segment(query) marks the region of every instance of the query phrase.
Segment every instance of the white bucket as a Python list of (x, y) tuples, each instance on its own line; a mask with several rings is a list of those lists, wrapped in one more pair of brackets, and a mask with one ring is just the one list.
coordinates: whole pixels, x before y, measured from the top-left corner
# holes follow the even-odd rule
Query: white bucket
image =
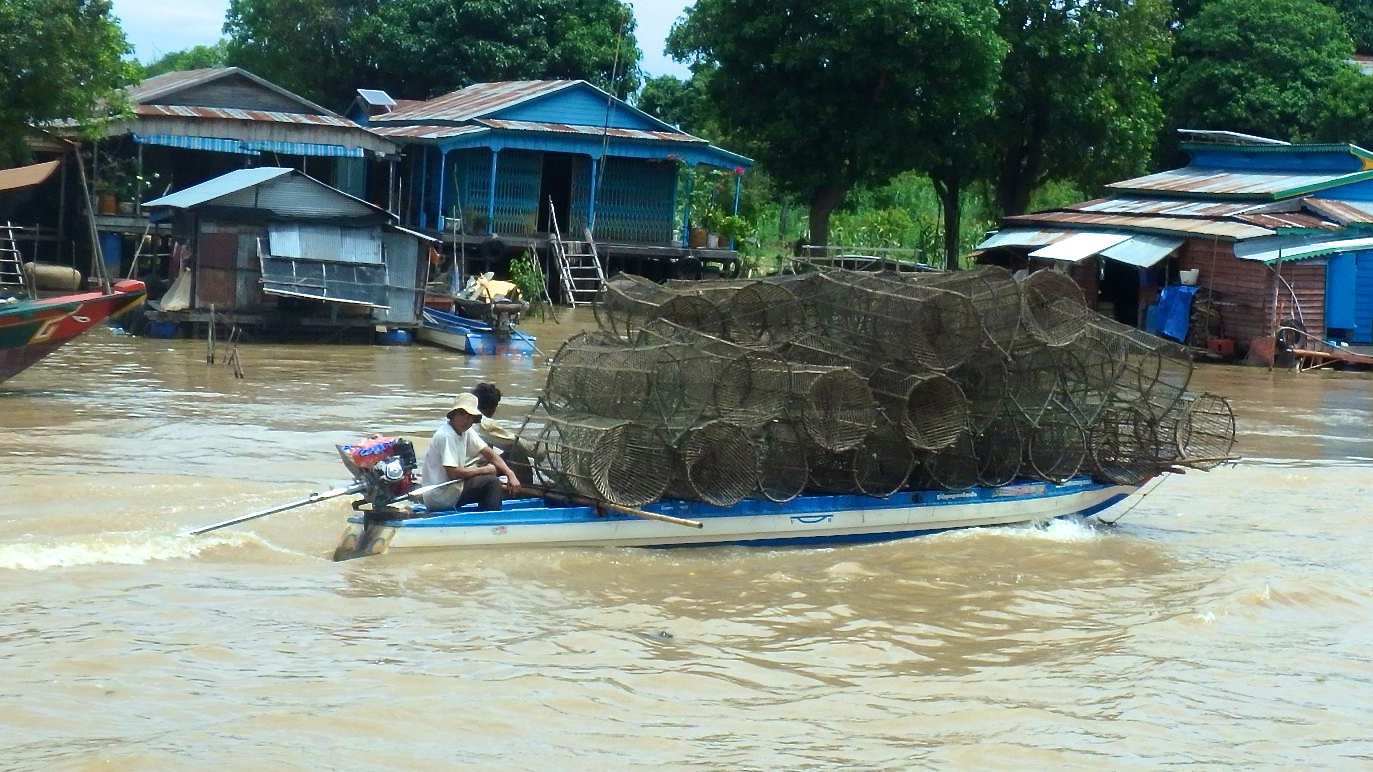
[(1181, 270), (1179, 273), (1181, 284), (1187, 286), (1196, 286), (1199, 276), (1199, 269), (1191, 269), (1189, 270)]

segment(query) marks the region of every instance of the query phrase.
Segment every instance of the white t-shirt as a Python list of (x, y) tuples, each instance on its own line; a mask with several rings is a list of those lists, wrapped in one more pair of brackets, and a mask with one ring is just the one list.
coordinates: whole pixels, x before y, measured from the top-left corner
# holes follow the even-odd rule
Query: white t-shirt
[[(464, 468), (477, 465), (481, 460), (481, 451), (489, 446), (477, 433), (475, 425), (459, 435), (445, 419), (434, 435), (425, 456), (422, 471), (422, 483), (427, 486), (444, 482), (449, 478), (444, 467)], [(464, 482), (455, 482), (450, 485), (425, 493), (422, 498), (429, 509), (452, 509), (461, 494)]]

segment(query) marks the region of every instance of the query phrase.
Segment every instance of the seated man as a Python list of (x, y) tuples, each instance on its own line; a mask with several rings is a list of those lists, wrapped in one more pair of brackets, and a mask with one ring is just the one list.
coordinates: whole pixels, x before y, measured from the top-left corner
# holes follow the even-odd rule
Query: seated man
[(533, 485), (533, 465), (528, 451), (518, 440), (515, 434), (494, 418), (494, 414), (501, 401), (502, 393), (494, 383), (480, 382), (472, 390), (472, 394), (477, 398), (478, 408), (484, 418), (475, 426), (479, 436), (487, 443), (502, 453), (508, 464), (516, 473), (522, 485)]
[(456, 398), (444, 422), (435, 433), (424, 459), (422, 477), (423, 485), (430, 486), (449, 480), (458, 481), (427, 492), (423, 496), (425, 505), (432, 510), (445, 510), (457, 508), (472, 502), (478, 502), (478, 510), (499, 510), (504, 492), (498, 474), (506, 476), (506, 488), (512, 496), (519, 493), (520, 487), (517, 477), (494, 450), (478, 434), (474, 427), (481, 417), (476, 396), (461, 393)]

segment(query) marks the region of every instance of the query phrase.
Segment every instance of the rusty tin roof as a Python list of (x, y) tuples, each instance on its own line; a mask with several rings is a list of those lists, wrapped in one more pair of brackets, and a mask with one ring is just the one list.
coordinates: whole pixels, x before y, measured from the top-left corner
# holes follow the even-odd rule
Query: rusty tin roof
[(583, 81), (511, 81), (476, 84), (415, 105), (406, 106), (376, 118), (376, 122), (429, 121), (462, 122), (514, 105), (567, 88)]

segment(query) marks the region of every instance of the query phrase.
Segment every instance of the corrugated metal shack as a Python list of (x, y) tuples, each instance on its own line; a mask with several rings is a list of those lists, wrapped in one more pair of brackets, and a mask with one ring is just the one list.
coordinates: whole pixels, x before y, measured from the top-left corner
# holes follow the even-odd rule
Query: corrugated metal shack
[(752, 160), (717, 147), (641, 111), (582, 80), (501, 82), (477, 84), (420, 103), (393, 99), (382, 91), (363, 89), (349, 116), (407, 149), (401, 175), (406, 193), (398, 204), (402, 221), (461, 247), (478, 247), (468, 254), (497, 259), (525, 250), (546, 248), (555, 229), (550, 221), (550, 201), (556, 216), (556, 230), (566, 239), (584, 239), (589, 229), (609, 270), (624, 268), (653, 273), (644, 260), (671, 262), (684, 257), (728, 261), (737, 257), (727, 243), (714, 248), (689, 243), (688, 231), (694, 216), (678, 197), (679, 178), (685, 168), (704, 166), (729, 172), (734, 181), (720, 193), (719, 209), (736, 212), (741, 173), (752, 165)]
[(340, 330), (357, 329), (369, 336), (373, 330), (414, 328), (418, 323), (431, 238), (395, 225), (392, 214), (291, 168), (268, 167), (238, 170), (145, 204), (155, 219), (170, 219), (179, 245), (173, 260), (178, 284), (161, 302), (150, 303), (149, 319), (169, 333), (167, 325), (208, 323), (212, 307), (217, 321), (275, 334), (314, 329), (335, 336)]
[(1017, 266), (1058, 265), (1071, 271), (1092, 300), (1124, 322), (1143, 326), (1146, 306), (1165, 286), (1194, 271), (1199, 294), (1220, 316), (1218, 336), (1235, 342), (1241, 354), (1257, 341), (1256, 353), (1271, 357), (1269, 344), (1279, 326), (1290, 322), (1321, 338), (1353, 344), (1373, 344), (1373, 239), (1373, 153), (1353, 145), (1297, 145), (1220, 132), (1192, 132), (1205, 140), (1182, 143), (1191, 160), (1186, 167), (1107, 185), (1110, 196), (1061, 209), (1005, 218), (1002, 229), (981, 242), (979, 260)]
[[(98, 197), (95, 220), (110, 270), (125, 275), (132, 267), (155, 288), (165, 286), (169, 246), (166, 231), (149, 222), (142, 202), (243, 168), (264, 165), (295, 168), (355, 196), (380, 203), (390, 203), (399, 146), (344, 117), (240, 68), (227, 67), (167, 73), (146, 80), (126, 90), (132, 109), (129, 117), (110, 123), (103, 138), (96, 142), (88, 174)], [(139, 244), (144, 234), (151, 234), (153, 244)], [(133, 254), (140, 254), (139, 265), (133, 266)]]

